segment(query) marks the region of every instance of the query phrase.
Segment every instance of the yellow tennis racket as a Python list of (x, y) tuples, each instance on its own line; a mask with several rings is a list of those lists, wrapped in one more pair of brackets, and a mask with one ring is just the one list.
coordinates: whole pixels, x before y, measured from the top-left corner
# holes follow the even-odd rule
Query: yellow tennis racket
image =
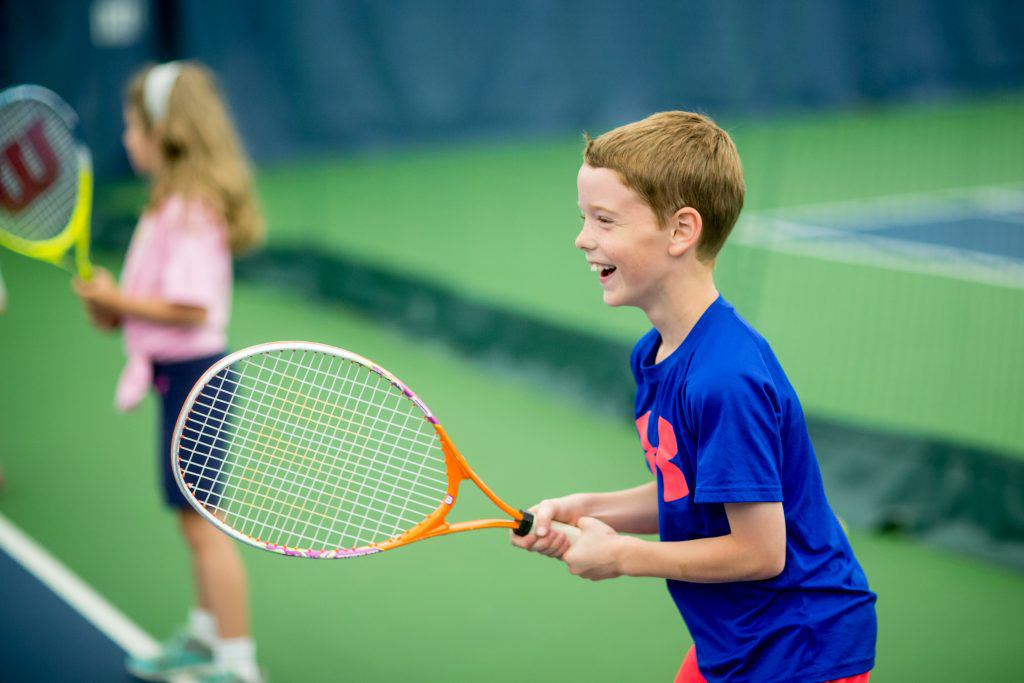
[[(34, 85), (21, 85), (0, 92), (0, 244), (18, 253), (58, 265), (88, 280), (91, 276), (89, 253), (93, 174), (90, 153), (82, 137), (77, 115), (61, 98), (48, 89)], [(75, 250), (73, 261), (67, 256), (73, 246)]]
[[(523, 536), (532, 529), (533, 515), (506, 504), (475, 474), (426, 405), (394, 375), (355, 353), (320, 344), (279, 342), (258, 345), (232, 353), (213, 365), (198, 381), (183, 406), (173, 435), (172, 466), (179, 487), (198, 513), (233, 538), (261, 549), (297, 557), (331, 559), (364, 556), (445, 534), (488, 528), (508, 528)], [(471, 480), (506, 517), (449, 523), (447, 519), (464, 480)], [(578, 528), (556, 522), (551, 526), (574, 540), (580, 536)]]

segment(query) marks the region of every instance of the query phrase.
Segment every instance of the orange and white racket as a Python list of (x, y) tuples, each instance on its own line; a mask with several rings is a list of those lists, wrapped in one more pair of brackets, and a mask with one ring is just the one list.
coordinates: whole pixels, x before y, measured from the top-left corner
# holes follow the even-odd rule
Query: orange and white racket
[[(394, 375), (355, 353), (320, 344), (279, 342), (252, 346), (224, 357), (202, 376), (184, 403), (173, 437), (172, 462), (178, 484), (197, 512), (230, 536), (261, 549), (292, 556), (326, 559), (364, 556), (444, 534), (488, 528), (509, 528), (523, 536), (531, 531), (532, 515), (508, 505), (477, 477), (427, 406)], [(458, 497), (460, 482), (469, 479), (508, 517), (449, 523), (447, 517)], [(576, 527), (553, 522), (552, 527), (574, 539), (580, 534)]]

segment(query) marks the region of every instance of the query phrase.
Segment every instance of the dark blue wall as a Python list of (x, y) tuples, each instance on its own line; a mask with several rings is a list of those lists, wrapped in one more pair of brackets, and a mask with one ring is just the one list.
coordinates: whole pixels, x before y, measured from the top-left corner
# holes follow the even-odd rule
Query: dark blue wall
[(667, 108), (699, 109), (716, 115), (846, 106), (870, 101), (936, 97), (1024, 86), (1024, 3), (994, 0), (554, 0), (217, 0), (141, 0), (147, 15), (146, 28), (134, 44), (113, 48), (93, 47), (89, 27), (90, 3), (73, 0), (0, 0), (0, 85), (34, 81), (55, 89), (78, 109), (94, 147), (99, 173), (121, 173), (126, 167), (119, 145), (121, 90), (128, 75), (147, 58), (194, 57), (209, 63), (220, 75), (251, 152), (262, 161), (421, 141), (600, 129)]

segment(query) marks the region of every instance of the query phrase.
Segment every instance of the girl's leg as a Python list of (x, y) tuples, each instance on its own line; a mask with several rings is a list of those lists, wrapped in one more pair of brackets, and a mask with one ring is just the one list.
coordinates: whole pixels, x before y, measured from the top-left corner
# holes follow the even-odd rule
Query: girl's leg
[(191, 552), (198, 604), (215, 618), (220, 639), (230, 639), (248, 636), (249, 629), (247, 577), (239, 554), (232, 540), (203, 519), (192, 508), (181, 508), (179, 515), (180, 527)]
[[(186, 673), (199, 675), (211, 669), (221, 637), (218, 631), (218, 621), (222, 619), (227, 628), (244, 635), (247, 630), (244, 569), (241, 574), (241, 582), (222, 591), (218, 586), (219, 582), (232, 583), (231, 579), (223, 579), (224, 570), (208, 570), (217, 560), (218, 551), (226, 555), (234, 548), (225, 551), (219, 548), (218, 539), (210, 539), (207, 530), (219, 533), (190, 508), (177, 508), (179, 525), (191, 554), (195, 579), (197, 605), (190, 610), (186, 624), (164, 643), (160, 651), (152, 656), (138, 657), (129, 656), (126, 662), (127, 668), (137, 678), (144, 680), (165, 680), (177, 674)], [(228, 556), (223, 565), (229, 575), (239, 573), (240, 565), (235, 557)], [(232, 607), (241, 601), (241, 610)], [(212, 573), (217, 578), (211, 579), (207, 576)]]
[[(248, 595), (246, 572), (239, 553), (233, 541), (199, 516), (196, 512), (189, 508), (180, 511), (180, 525), (191, 552), (195, 580), (197, 601), (200, 608), (212, 615), (217, 627), (217, 637), (213, 645), (214, 664), (216, 672), (230, 672), (236, 676), (232, 679), (252, 683), (263, 681), (256, 662), (254, 645), (249, 635)], [(226, 680), (215, 674), (213, 680)]]

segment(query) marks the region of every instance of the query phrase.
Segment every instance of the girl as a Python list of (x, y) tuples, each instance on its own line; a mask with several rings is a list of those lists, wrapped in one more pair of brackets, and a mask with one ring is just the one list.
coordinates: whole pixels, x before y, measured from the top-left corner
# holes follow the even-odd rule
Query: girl
[(203, 371), (225, 353), (232, 280), (231, 253), (253, 246), (263, 237), (262, 217), (256, 205), (251, 174), (211, 71), (196, 62), (172, 62), (145, 68), (129, 83), (125, 98), (123, 143), (134, 171), (150, 180), (149, 202), (131, 239), (119, 287), (108, 272), (97, 268), (93, 280), (73, 283), (93, 323), (101, 329), (123, 329), (128, 360), (117, 386), (115, 405), (124, 412), (138, 404), (152, 385), (160, 396), (163, 429), (157, 452), (165, 503), (174, 509), (191, 556), (196, 598), (186, 625), (155, 658), (128, 658), (128, 671), (140, 678), (157, 681), (186, 670), (200, 674), (203, 682), (259, 683), (262, 679), (249, 635), (246, 572), (233, 542), (199, 517), (178, 490), (169, 466), (171, 432), (186, 395)]

